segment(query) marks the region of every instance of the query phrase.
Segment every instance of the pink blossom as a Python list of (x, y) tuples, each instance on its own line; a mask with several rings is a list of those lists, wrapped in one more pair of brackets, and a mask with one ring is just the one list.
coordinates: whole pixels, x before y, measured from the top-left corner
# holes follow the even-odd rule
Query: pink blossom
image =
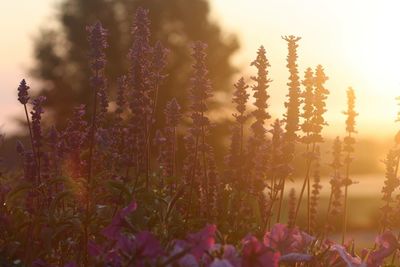
[(187, 243), (191, 248), (191, 254), (192, 254), (197, 258), (195, 259), (200, 259), (204, 252), (209, 250), (215, 243), (215, 241), (216, 225), (211, 224), (213, 225), (208, 225), (200, 231), (196, 233), (190, 234), (188, 235), (187, 239)]
[(240, 267), (240, 259), (238, 253), (233, 245), (224, 245), (223, 248), (223, 254), (222, 258), (229, 261), (230, 264), (235, 267)]
[(280, 262), (308, 262), (312, 261), (313, 257), (312, 255), (300, 253), (289, 253), (280, 257)]
[[(184, 255), (177, 260), (178, 264), (178, 266), (183, 267), (198, 267), (199, 265), (196, 259), (192, 254), (188, 253)], [(180, 253), (182, 253), (184, 250), (180, 243), (181, 242), (175, 242), (174, 246), (171, 252), (170, 253), (170, 257), (173, 257)]]
[(111, 224), (102, 230), (102, 234), (106, 237), (112, 240), (116, 240), (120, 238), (121, 234), (121, 229), (123, 225), (126, 216), (127, 216), (131, 213), (136, 210), (137, 206), (137, 204), (135, 200), (133, 200), (128, 206), (124, 208), (116, 214), (112, 220)]
[(275, 224), (271, 230), (271, 231), (266, 233), (264, 237), (264, 244), (268, 247), (270, 247), (279, 251), (283, 254), (292, 253), (297, 252), (295, 253), (300, 253), (305, 252), (306, 248), (310, 245), (314, 238), (306, 233), (301, 231), (296, 227), (292, 228), (288, 228), (287, 225), (281, 224)]
[[(391, 255), (395, 250), (399, 248), (399, 244), (397, 240), (397, 239), (392, 232), (388, 231), (387, 231), (380, 235), (376, 238), (375, 244), (379, 247), (375, 250), (369, 253), (369, 255), (367, 259), (367, 266), (370, 267), (377, 267), (383, 264), (383, 260), (387, 257)], [(367, 251), (364, 251), (364, 255), (365, 255)]]
[(88, 251), (90, 255), (94, 257), (98, 257), (102, 255), (104, 252), (104, 248), (97, 244), (92, 240), (89, 240), (88, 245)]
[(214, 259), (212, 263), (211, 263), (209, 267), (233, 267), (233, 266), (228, 260), (222, 259), (223, 260), (219, 259)]
[(136, 236), (136, 254), (138, 258), (143, 257), (154, 258), (160, 256), (164, 254), (163, 250), (159, 242), (151, 233), (147, 231), (139, 232)]
[(346, 266), (353, 267), (366, 267), (366, 266), (361, 260), (359, 257), (350, 255), (346, 250), (346, 248), (342, 246), (337, 244), (333, 244), (330, 249), (332, 251), (336, 253), (332, 254), (332, 256), (333, 256), (330, 262), (332, 263), (337, 262), (337, 257), (340, 257), (342, 262), (346, 264)]
[(243, 247), (242, 254), (242, 267), (278, 267), (280, 254), (279, 252), (267, 247), (255, 237), (250, 235), (249, 235), (242, 240)]

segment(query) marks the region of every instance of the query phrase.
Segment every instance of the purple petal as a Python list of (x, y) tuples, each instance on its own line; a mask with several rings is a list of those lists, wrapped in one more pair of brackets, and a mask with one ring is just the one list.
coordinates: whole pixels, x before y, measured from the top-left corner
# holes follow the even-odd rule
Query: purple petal
[(148, 258), (157, 257), (163, 255), (163, 250), (159, 242), (150, 232), (146, 231), (142, 231), (136, 235), (137, 251), (137, 253), (144, 257), (150, 257)]

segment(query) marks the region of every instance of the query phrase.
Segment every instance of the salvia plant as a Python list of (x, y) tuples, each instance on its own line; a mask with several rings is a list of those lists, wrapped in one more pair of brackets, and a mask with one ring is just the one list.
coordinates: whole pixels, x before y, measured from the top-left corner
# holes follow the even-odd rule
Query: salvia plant
[[(331, 266), (372, 267), (398, 263), (399, 236), (395, 231), (400, 225), (398, 217), (400, 203), (398, 171), (400, 159), (400, 133), (396, 137), (396, 142), (384, 161), (386, 168), (379, 234), (369, 249), (356, 253), (353, 241), (346, 240), (350, 178), (355, 147), (356, 113), (355, 93), (352, 88), (347, 91), (346, 129), (344, 138), (336, 137), (332, 147), (330, 194), (327, 211), (321, 203), (321, 166), (326, 163), (319, 145), (324, 141), (322, 131), (325, 124), (326, 100), (329, 93), (324, 84), (328, 79), (322, 66), (306, 69), (302, 81), (299, 75), (297, 47), (300, 37), (283, 36), (288, 46), (287, 68), (289, 72), (288, 93), (283, 118), (273, 118), (269, 110), (271, 80), (269, 72), (270, 65), (265, 48), (261, 46), (252, 65), (255, 74), (249, 78), (241, 77), (232, 85), (234, 110), (230, 124), (230, 143), (222, 165), (217, 161), (212, 144), (214, 124), (208, 107), (212, 103), (213, 87), (207, 68), (207, 44), (195, 40), (189, 48), (193, 59), (188, 91), (190, 105), (186, 111), (174, 97), (163, 106), (159, 106), (158, 95), (168, 74), (164, 72), (168, 62), (168, 49), (159, 42), (152, 42), (148, 9), (138, 8), (134, 16), (131, 31), (133, 42), (127, 58), (130, 68), (115, 81), (108, 81), (105, 76), (108, 42), (107, 31), (99, 21), (87, 27), (89, 48), (88, 60), (91, 70), (91, 99), (82, 99), (82, 104), (75, 107), (65, 127), (61, 129), (45, 124), (44, 96), (31, 97), (27, 80), (22, 80), (17, 89), (18, 99), (23, 107), (29, 144), (18, 141), (16, 145), (20, 167), (15, 174), (0, 170), (0, 265), (45, 267), (62, 266), (151, 266), (168, 267), (183, 266), (237, 267), (270, 266)], [(300, 191), (286, 190), (293, 171), (293, 161), (299, 146), (304, 146), (305, 175)], [(297, 224), (301, 206), (306, 212), (306, 225)], [(334, 231), (342, 231), (342, 243), (336, 243), (332, 238)], [(157, 110), (164, 113), (164, 122), (155, 122)], [(109, 83), (117, 84), (115, 93)], [(1, 134), (0, 145), (4, 142)], [(305, 194), (307, 202), (302, 201)]]

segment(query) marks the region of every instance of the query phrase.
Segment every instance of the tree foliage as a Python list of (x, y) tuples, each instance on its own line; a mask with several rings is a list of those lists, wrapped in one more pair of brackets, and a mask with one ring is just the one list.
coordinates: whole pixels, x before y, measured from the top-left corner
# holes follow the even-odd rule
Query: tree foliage
[[(160, 91), (159, 100), (160, 107), (164, 107), (167, 100), (176, 97), (185, 110), (187, 106), (186, 99), (186, 89), (189, 85), (189, 70), (191, 66), (189, 43), (193, 41), (200, 40), (208, 44), (210, 53), (207, 62), (210, 72), (210, 78), (216, 91), (230, 90), (231, 76), (236, 72), (229, 59), (239, 47), (239, 43), (234, 35), (227, 35), (223, 33), (219, 25), (210, 19), (210, 7), (207, 0), (63, 0), (58, 7), (56, 17), (59, 24), (56, 29), (43, 28), (35, 40), (35, 65), (31, 72), (37, 79), (43, 82), (42, 92), (47, 98), (47, 108), (51, 108), (53, 120), (59, 124), (65, 125), (67, 114), (71, 114), (73, 107), (90, 96), (89, 79), (90, 73), (87, 57), (88, 45), (85, 28), (98, 20), (102, 21), (104, 27), (108, 29), (108, 39), (110, 46), (106, 51), (108, 62), (105, 75), (109, 78), (108, 87), (110, 93), (117, 85), (117, 78), (127, 73), (129, 64), (127, 55), (132, 42), (131, 33), (134, 10), (139, 6), (150, 9), (152, 40), (159, 40), (171, 51), (168, 61), (167, 71), (169, 75)], [(156, 118), (162, 118), (160, 111)], [(115, 95), (110, 97), (115, 100)]]

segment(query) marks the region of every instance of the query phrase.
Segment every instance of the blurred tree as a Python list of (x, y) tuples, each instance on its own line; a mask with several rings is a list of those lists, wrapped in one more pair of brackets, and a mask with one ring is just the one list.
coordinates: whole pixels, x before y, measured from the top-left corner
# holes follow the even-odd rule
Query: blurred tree
[(215, 90), (228, 91), (231, 87), (231, 77), (236, 72), (229, 59), (239, 47), (236, 37), (232, 35), (225, 35), (217, 24), (209, 19), (210, 8), (207, 0), (63, 0), (58, 7), (57, 19), (60, 23), (53, 29), (42, 29), (35, 41), (35, 57), (36, 63), (31, 73), (42, 82), (43, 87), (40, 93), (48, 97), (46, 106), (51, 112), (51, 117), (58, 126), (63, 126), (71, 112), (73, 106), (83, 102), (87, 105), (90, 92), (89, 81), (90, 73), (87, 55), (88, 49), (86, 26), (99, 19), (109, 33), (108, 39), (110, 46), (107, 50), (108, 63), (106, 72), (109, 82), (110, 92), (114, 92), (116, 80), (119, 76), (126, 73), (128, 69), (127, 57), (131, 41), (131, 26), (135, 10), (139, 5), (150, 10), (152, 41), (161, 40), (165, 46), (171, 50), (167, 72), (169, 76), (160, 90), (159, 105), (160, 116), (166, 101), (175, 96), (185, 109), (186, 105), (186, 96), (192, 61), (189, 51), (188, 45), (191, 41), (202, 40), (208, 44), (208, 61), (211, 79)]

